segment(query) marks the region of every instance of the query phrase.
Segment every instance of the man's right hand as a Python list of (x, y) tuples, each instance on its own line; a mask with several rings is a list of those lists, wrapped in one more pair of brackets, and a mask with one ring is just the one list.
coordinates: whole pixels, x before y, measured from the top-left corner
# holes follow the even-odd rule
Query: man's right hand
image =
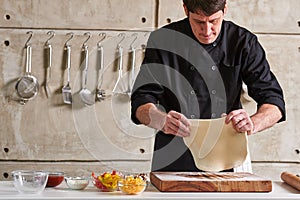
[(178, 112), (174, 111), (170, 111), (167, 113), (163, 112), (156, 107), (153, 103), (148, 103), (138, 107), (138, 108), (136, 112), (136, 116), (139, 121), (145, 125), (149, 127), (154, 128), (158, 130), (162, 130), (164, 133), (169, 134), (175, 135), (180, 137), (184, 137), (189, 136), (190, 132), (189, 125), (190, 127), (190, 123), (186, 117), (182, 114)]
[(189, 126), (191, 125), (187, 118), (182, 114), (175, 111), (170, 111), (167, 115), (166, 113), (164, 127), (163, 125), (162, 131), (167, 134), (171, 134), (182, 137), (185, 137), (190, 135), (190, 131)]

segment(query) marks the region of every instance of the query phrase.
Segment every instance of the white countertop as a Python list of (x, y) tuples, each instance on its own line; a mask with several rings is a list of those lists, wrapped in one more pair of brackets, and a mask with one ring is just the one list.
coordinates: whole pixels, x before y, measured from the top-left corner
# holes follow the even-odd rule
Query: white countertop
[(144, 193), (137, 195), (123, 195), (120, 191), (114, 192), (101, 192), (96, 188), (92, 185), (90, 185), (84, 190), (72, 190), (68, 189), (64, 182), (58, 186), (54, 188), (46, 188), (41, 194), (37, 195), (29, 195), (19, 194), (17, 190), (14, 187), (12, 181), (2, 181), (0, 184), (0, 199), (6, 199), (4, 200), (15, 199), (38, 199), (42, 200), (55, 199), (55, 200), (62, 199), (125, 199), (158, 199), (162, 200), (165, 199), (219, 199), (253, 199), (257, 200), (262, 199), (300, 199), (300, 191), (294, 189), (285, 183), (279, 181), (277, 182), (273, 182), (273, 188), (272, 192), (268, 193), (235, 193), (201, 192), (194, 192), (188, 193), (184, 192), (176, 192), (172, 193), (168, 192), (160, 192), (154, 187), (151, 184)]

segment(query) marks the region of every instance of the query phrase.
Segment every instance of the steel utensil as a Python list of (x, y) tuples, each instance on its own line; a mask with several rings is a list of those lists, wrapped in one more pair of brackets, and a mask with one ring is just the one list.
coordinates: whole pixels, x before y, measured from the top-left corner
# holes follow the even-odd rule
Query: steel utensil
[(127, 94), (129, 96), (131, 96), (133, 85), (135, 77), (135, 69), (136, 53), (136, 49), (134, 47), (134, 43), (137, 39), (137, 33), (134, 33), (133, 36), (135, 37), (130, 46), (131, 58), (131, 65), (129, 79)]
[(49, 86), (50, 78), (51, 80), (51, 75), (52, 57), (52, 45), (50, 44), (50, 40), (54, 37), (55, 33), (54, 31), (50, 31), (46, 34), (51, 35), (49, 39), (46, 41), (45, 46), (46, 59), (47, 59), (46, 76), (44, 86), (45, 91), (47, 98), (51, 97), (51, 91)]
[(71, 57), (70, 59), (71, 53), (71, 49), (70, 45), (66, 45), (65, 47), (67, 54), (67, 81), (66, 85), (62, 88), (62, 92), (63, 100), (65, 104), (72, 104), (72, 94), (70, 84), (70, 75), (71, 61)]
[(127, 94), (130, 96), (132, 93), (133, 86), (135, 78), (135, 66), (136, 56), (136, 52), (135, 48), (132, 47), (131, 50), (131, 65), (130, 74), (129, 83), (128, 87), (129, 86)]
[(96, 91), (96, 99), (97, 101), (101, 101), (105, 99), (105, 91), (106, 90), (102, 89), (103, 77), (103, 71), (104, 63), (103, 65), (104, 57), (104, 51), (103, 46), (100, 46), (99, 49), (100, 62), (99, 75), (99, 80), (98, 85)]
[(113, 94), (121, 94), (124, 92), (120, 91), (122, 92), (117, 92), (116, 90), (120, 81), (122, 77), (123, 71), (123, 49), (119, 44), (118, 49), (118, 55), (119, 59), (118, 68), (118, 77), (113, 89)]
[(88, 46), (86, 44), (87, 40), (91, 37), (90, 33), (88, 33), (84, 34), (89, 36), (88, 38), (84, 43), (82, 49), (84, 52), (84, 60), (85, 64), (84, 71), (84, 79), (83, 86), (80, 92), (79, 93), (81, 99), (84, 104), (89, 105), (93, 105), (95, 101), (94, 97), (91, 91), (87, 89), (87, 84), (88, 66)]
[(103, 37), (98, 43), (99, 63), (100, 61), (99, 72), (99, 76), (98, 85), (96, 89), (96, 99), (97, 101), (101, 101), (105, 99), (105, 91), (106, 90), (102, 89), (103, 78), (104, 68), (104, 49), (102, 45), (101, 46), (101, 41), (103, 41), (105, 39), (106, 35), (105, 33), (100, 33), (100, 36), (104, 36)]
[(68, 42), (72, 39), (74, 35), (73, 32), (69, 32), (71, 33), (67, 33), (67, 35), (71, 35), (70, 36), (67, 41), (66, 40), (64, 47), (65, 45), (65, 50), (67, 54), (67, 82), (65, 86), (63, 86), (62, 91), (63, 100), (65, 104), (72, 104), (72, 94), (70, 84), (70, 77), (71, 59), (71, 46)]
[(33, 34), (31, 31), (27, 33), (30, 34), (31, 34), (25, 45), (26, 53), (26, 59), (25, 63), (26, 67), (25, 75), (18, 80), (15, 87), (17, 93), (21, 100), (20, 103), (24, 105), (27, 101), (32, 99), (35, 98), (38, 93), (39, 89), (39, 84), (37, 78), (31, 74), (31, 65), (32, 49), (31, 45), (29, 43)]

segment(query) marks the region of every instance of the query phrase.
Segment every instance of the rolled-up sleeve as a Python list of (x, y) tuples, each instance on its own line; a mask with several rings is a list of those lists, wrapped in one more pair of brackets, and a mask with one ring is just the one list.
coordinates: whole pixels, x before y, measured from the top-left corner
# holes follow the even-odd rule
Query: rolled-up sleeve
[(266, 58), (265, 52), (262, 47), (258, 42), (256, 36), (250, 41), (248, 51), (249, 55), (245, 63), (243, 70), (243, 79), (248, 87), (248, 91), (250, 96), (257, 102), (257, 106), (260, 107), (261, 105), (266, 103), (276, 105), (280, 110), (282, 114), (282, 118), (278, 121), (285, 121), (286, 117), (285, 103), (283, 95), (283, 91), (278, 81), (275, 76), (270, 69), (269, 64)]

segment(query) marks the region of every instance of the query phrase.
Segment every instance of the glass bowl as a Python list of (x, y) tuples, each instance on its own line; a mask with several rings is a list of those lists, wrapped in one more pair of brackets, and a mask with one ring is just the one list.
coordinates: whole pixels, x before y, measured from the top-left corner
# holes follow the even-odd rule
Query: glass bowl
[(132, 195), (139, 194), (145, 191), (145, 190), (147, 186), (147, 181), (142, 178), (143, 177), (137, 176), (126, 176), (118, 182), (118, 187), (123, 193)]
[(47, 187), (55, 187), (62, 183), (64, 179), (64, 172), (59, 172), (49, 171), (48, 174), (48, 180), (46, 186)]
[(105, 192), (112, 192), (118, 190), (118, 182), (120, 179), (120, 174), (114, 171), (115, 172), (110, 173), (106, 172), (101, 175), (97, 176), (93, 173), (92, 172), (92, 177), (94, 186), (98, 188), (100, 191)]
[(84, 177), (65, 177), (65, 181), (67, 185), (70, 189), (77, 190), (81, 190), (85, 189), (88, 185), (89, 183), (89, 179), (88, 179)]
[(18, 191), (19, 192), (25, 194), (40, 194), (45, 188), (47, 181), (48, 177), (48, 173), (47, 172), (39, 171), (19, 170), (15, 170), (17, 171), (13, 171), (12, 174), (14, 180), (13, 182), (15, 187)]

